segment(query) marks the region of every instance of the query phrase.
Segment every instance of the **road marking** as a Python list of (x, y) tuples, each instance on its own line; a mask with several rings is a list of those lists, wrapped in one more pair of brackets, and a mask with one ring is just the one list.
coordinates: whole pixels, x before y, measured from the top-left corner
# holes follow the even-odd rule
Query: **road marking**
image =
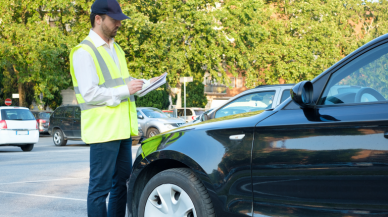
[(79, 179), (83, 179), (88, 180), (88, 178), (63, 178), (65, 179), (60, 179), (44, 180), (30, 181), (18, 182), (2, 183), (0, 183), (0, 185), (8, 184), (12, 184), (27, 183), (42, 182), (48, 182), (53, 181), (64, 180)]
[(78, 201), (82, 201), (86, 202), (88, 200), (84, 199), (80, 199), (70, 198), (63, 197), (49, 196), (44, 195), (30, 194), (21, 193), (13, 192), (0, 191), (0, 193), (12, 194), (21, 195), (29, 196), (42, 197), (57, 199), (73, 200)]

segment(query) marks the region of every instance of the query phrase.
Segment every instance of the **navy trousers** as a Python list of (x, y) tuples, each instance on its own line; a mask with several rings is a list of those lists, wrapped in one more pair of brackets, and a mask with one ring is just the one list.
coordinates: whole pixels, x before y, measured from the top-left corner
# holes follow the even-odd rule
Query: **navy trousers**
[[(126, 139), (124, 140), (120, 140), (103, 143), (91, 144), (90, 147), (90, 175), (87, 204), (88, 217), (125, 217), (127, 195), (126, 180), (129, 178), (132, 167), (132, 139)], [(109, 193), (108, 212), (106, 206), (106, 199)]]

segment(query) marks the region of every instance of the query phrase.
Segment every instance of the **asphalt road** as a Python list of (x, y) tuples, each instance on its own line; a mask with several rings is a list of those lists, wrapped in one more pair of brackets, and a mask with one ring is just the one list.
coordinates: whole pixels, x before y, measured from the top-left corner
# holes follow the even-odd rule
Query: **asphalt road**
[[(89, 169), (89, 146), (80, 141), (69, 141), (65, 147), (58, 147), (54, 146), (51, 136), (41, 136), (39, 142), (31, 152), (24, 152), (18, 147), (0, 147), (0, 217), (82, 217), (87, 216), (86, 205), (86, 200), (88, 187)], [(132, 147), (133, 156), (136, 154), (137, 146)]]

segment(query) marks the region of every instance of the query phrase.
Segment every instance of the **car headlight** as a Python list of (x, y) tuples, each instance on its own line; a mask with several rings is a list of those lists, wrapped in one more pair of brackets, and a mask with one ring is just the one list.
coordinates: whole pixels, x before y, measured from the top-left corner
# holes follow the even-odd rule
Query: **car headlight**
[(135, 159), (140, 155), (143, 153), (142, 146), (141, 144), (138, 149), (136, 154), (136, 158)]

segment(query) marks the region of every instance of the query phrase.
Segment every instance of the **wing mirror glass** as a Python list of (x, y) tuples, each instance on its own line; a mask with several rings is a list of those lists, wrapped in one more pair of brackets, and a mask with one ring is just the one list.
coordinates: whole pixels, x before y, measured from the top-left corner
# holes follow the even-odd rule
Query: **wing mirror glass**
[(294, 86), (294, 87), (290, 89), (290, 94), (293, 101), (302, 108), (304, 108), (314, 106), (313, 97), (313, 84), (310, 82), (312, 81), (302, 81)]
[(138, 115), (138, 117), (137, 115), (138, 119), (144, 119), (143, 115)]

